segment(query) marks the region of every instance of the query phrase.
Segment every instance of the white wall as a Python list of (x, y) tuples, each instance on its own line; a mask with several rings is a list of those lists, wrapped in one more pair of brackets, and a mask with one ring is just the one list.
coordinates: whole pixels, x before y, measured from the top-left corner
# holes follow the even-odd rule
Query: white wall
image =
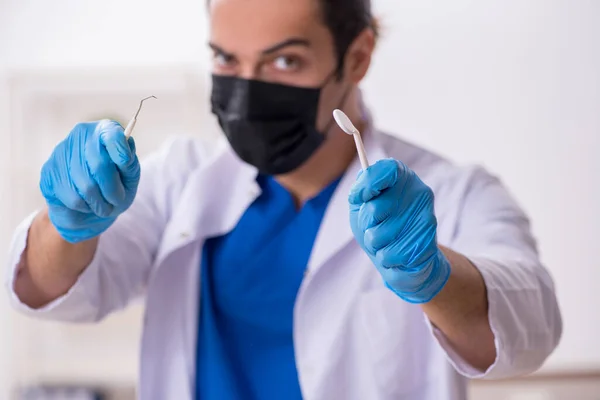
[[(0, 290), (0, 399), (7, 399), (9, 395), (10, 382), (12, 377), (10, 372), (11, 358), (12, 330), (8, 328), (11, 320), (7, 298), (1, 288)], [(5, 35), (3, 17), (6, 6), (4, 0), (0, 0), (0, 144), (3, 140), (8, 130), (8, 88), (6, 83), (5, 74), (6, 61), (2, 39)], [(6, 208), (7, 192), (6, 183), (8, 175), (7, 156), (7, 146), (0, 146), (0, 221), (5, 221), (8, 214)], [(6, 254), (9, 238), (7, 232), (7, 227), (0, 226), (0, 255)], [(2, 268), (5, 259), (0, 258), (0, 271)], [(0, 276), (0, 284), (4, 281), (2, 276)]]
[[(7, 297), (1, 288), (0, 299), (0, 399), (4, 399), (8, 398), (8, 389), (11, 376), (10, 374), (11, 354), (12, 330), (8, 328), (10, 321), (10, 315)], [(5, 221), (9, 213), (5, 206), (7, 203), (7, 192), (6, 183), (8, 176), (8, 168), (6, 164), (7, 154), (7, 146), (0, 146), (0, 221)], [(7, 118), (5, 113), (7, 109), (8, 99), (8, 93), (4, 83), (5, 82), (1, 65), (0, 66), (0, 143), (4, 137), (3, 132), (7, 132)], [(9, 237), (6, 227), (0, 226), (0, 255), (6, 254)], [(1, 265), (4, 266), (4, 259), (0, 259)], [(2, 49), (0, 47), (0, 57), (2, 53)], [(4, 279), (0, 276), (0, 283)]]
[[(377, 12), (382, 16), (384, 35), (372, 72), (365, 86), (368, 99), (373, 106), (380, 125), (458, 161), (482, 163), (502, 177), (531, 216), (544, 259), (555, 277), (565, 317), (565, 334), (560, 348), (549, 364), (550, 368), (600, 368), (600, 315), (597, 311), (600, 301), (595, 285), (600, 276), (593, 238), (600, 223), (600, 160), (595, 154), (600, 147), (600, 33), (600, 2), (589, 0), (517, 0), (475, 1), (375, 0)], [(202, 66), (206, 59), (205, 43), (204, 0), (149, 1), (139, 0), (82, 1), (78, 0), (5, 0), (0, 11), (0, 59), (12, 69), (52, 67), (81, 67), (188, 64)], [(0, 124), (2, 115), (2, 90), (0, 86)]]
[(206, 46), (205, 5), (203, 0), (150, 1), (140, 0), (52, 0), (6, 0), (6, 11), (0, 14), (0, 22), (5, 25), (6, 34), (0, 40), (6, 42), (6, 56), (12, 66), (24, 67), (103, 66), (161, 65), (193, 63), (203, 59)]

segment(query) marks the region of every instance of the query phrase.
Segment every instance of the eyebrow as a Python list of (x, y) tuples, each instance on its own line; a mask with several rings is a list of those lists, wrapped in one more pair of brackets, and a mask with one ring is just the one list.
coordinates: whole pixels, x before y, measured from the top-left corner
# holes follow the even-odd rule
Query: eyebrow
[[(308, 40), (300, 38), (290, 38), (263, 50), (260, 52), (264, 55), (268, 55), (274, 53), (287, 47), (294, 46), (299, 46), (310, 47), (310, 43)], [(209, 47), (214, 51), (221, 54), (228, 56), (232, 56), (232, 54), (226, 51), (219, 46), (213, 43), (209, 43)]]
[(262, 54), (265, 55), (271, 54), (280, 50), (287, 47), (294, 46), (299, 46), (310, 47), (310, 43), (308, 40), (300, 38), (291, 38), (286, 40), (268, 48), (262, 51)]

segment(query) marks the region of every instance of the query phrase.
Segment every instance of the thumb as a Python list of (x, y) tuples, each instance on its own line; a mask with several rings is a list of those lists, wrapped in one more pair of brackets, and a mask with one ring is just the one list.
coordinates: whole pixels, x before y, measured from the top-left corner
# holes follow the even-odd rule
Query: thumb
[(101, 144), (105, 147), (112, 161), (118, 168), (122, 176), (129, 178), (136, 178), (139, 174), (139, 163), (136, 154), (136, 147), (133, 138), (126, 138), (122, 126), (115, 121), (104, 120), (99, 122), (96, 128), (96, 134), (99, 136)]
[(131, 161), (126, 167), (120, 168), (122, 179), (123, 184), (127, 192), (133, 192), (137, 191), (137, 189), (141, 174), (141, 167), (136, 152), (136, 146), (133, 137), (129, 137), (127, 140), (127, 144), (133, 156)]
[(385, 159), (379, 161), (362, 172), (358, 177), (356, 182), (352, 188), (349, 197), (350, 204), (357, 205), (367, 202), (380, 195), (386, 189), (393, 186), (398, 181), (398, 169), (399, 165), (397, 160), (391, 159)]

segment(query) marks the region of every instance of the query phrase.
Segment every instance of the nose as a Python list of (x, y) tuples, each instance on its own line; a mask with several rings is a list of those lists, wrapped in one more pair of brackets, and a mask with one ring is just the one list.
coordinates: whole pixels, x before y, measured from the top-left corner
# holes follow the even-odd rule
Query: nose
[(249, 80), (258, 80), (259, 78), (259, 69), (260, 67), (251, 63), (247, 63), (246, 65), (242, 65), (240, 66), (239, 75), (237, 75), (241, 78)]

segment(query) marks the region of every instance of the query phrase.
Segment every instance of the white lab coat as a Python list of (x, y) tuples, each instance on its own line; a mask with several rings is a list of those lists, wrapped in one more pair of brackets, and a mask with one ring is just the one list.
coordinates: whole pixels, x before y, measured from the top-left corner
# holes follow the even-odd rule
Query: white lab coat
[[(389, 156), (403, 161), (434, 190), (439, 242), (469, 257), (481, 272), (488, 288), (489, 318), (495, 337), (497, 358), (489, 371), (476, 371), (450, 348), (442, 333), (431, 326), (418, 305), (407, 304), (385, 287), (379, 274), (355, 242), (349, 226), (347, 196), (360, 167), (356, 160), (340, 183), (324, 216), (294, 308), (294, 341), (296, 360), (303, 397), (308, 400), (458, 400), (466, 398), (467, 378), (503, 378), (531, 372), (538, 368), (558, 343), (562, 327), (552, 280), (538, 259), (526, 217), (499, 182), (480, 168), (459, 168), (433, 154), (370, 128), (365, 137), (368, 157), (372, 162)], [(261, 191), (255, 180), (258, 171), (240, 161), (225, 142), (213, 152), (194, 139), (177, 139), (143, 163), (139, 193), (134, 203), (101, 238), (96, 256), (69, 293), (41, 309), (33, 310), (21, 303), (12, 288), (32, 217), (23, 222), (15, 234), (10, 255), (8, 282), (12, 303), (20, 310), (35, 317), (62, 321), (93, 322), (127, 306), (133, 298), (145, 294), (146, 306), (142, 341), (139, 397), (143, 400), (192, 400), (194, 396), (201, 250), (206, 238), (229, 232)]]

